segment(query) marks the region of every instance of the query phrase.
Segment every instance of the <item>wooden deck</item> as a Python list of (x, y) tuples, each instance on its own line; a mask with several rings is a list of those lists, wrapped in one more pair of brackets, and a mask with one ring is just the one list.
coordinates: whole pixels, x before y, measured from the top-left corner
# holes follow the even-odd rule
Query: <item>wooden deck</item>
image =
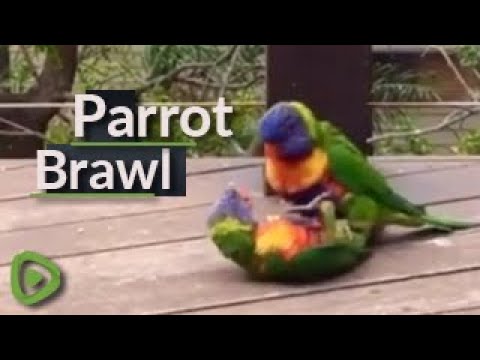
[[(231, 180), (260, 192), (262, 187), (261, 159), (203, 159), (188, 162), (187, 197), (149, 200), (98, 200), (70, 201), (32, 199), (27, 195), (35, 189), (35, 161), (0, 160), (0, 314), (365, 314), (480, 314), (480, 230), (470, 230), (447, 236), (407, 232), (393, 227), (381, 242), (372, 258), (351, 273), (327, 282), (298, 286), (253, 283), (247, 280), (241, 271), (221, 256), (206, 237), (205, 218), (209, 206)], [(371, 161), (385, 173), (396, 188), (415, 202), (428, 205), (431, 212), (480, 220), (480, 158), (377, 158)], [(63, 270), (66, 282), (62, 294), (50, 302), (37, 308), (26, 308), (16, 303), (10, 291), (10, 264), (14, 255), (23, 250), (37, 251), (55, 260)], [(274, 199), (256, 199), (258, 215), (271, 211), (278, 205)]]

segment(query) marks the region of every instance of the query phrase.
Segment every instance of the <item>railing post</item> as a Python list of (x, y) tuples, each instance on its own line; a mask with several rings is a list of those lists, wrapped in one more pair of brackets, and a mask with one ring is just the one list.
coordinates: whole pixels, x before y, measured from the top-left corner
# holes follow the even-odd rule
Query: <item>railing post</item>
[(279, 101), (287, 101), (296, 100), (304, 102), (312, 108), (318, 116), (333, 122), (349, 135), (358, 146), (366, 153), (371, 153), (371, 148), (366, 141), (372, 134), (371, 112), (368, 105), (370, 93), (371, 73), (371, 45), (269, 45), (267, 52), (267, 102), (269, 106)]

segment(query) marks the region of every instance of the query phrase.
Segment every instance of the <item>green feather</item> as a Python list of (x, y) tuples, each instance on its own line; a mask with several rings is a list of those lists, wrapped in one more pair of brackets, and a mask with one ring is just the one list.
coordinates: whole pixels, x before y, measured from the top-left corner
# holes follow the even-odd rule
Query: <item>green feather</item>
[(411, 216), (422, 216), (424, 212), (406, 199), (395, 193), (382, 175), (367, 161), (362, 157), (350, 151), (345, 147), (340, 144), (331, 146), (326, 149), (329, 163), (329, 168), (336, 180), (348, 188), (348, 190), (356, 195), (361, 195), (369, 197), (379, 204), (396, 212), (402, 212)]
[(429, 225), (439, 230), (446, 231), (452, 231), (458, 229), (464, 229), (480, 225), (478, 223), (470, 222), (463, 222), (455, 220), (443, 219), (427, 214), (423, 208), (415, 205), (392, 189), (385, 178), (364, 158), (351, 151), (340, 144), (336, 144), (326, 149), (329, 162), (329, 168), (335, 179), (347, 187), (349, 191), (357, 195), (361, 195), (371, 198), (382, 209), (384, 217), (382, 222), (401, 225), (416, 226)]
[(224, 256), (241, 266), (246, 267), (250, 266), (254, 252), (253, 225), (244, 224), (237, 219), (231, 218), (226, 218), (212, 226), (210, 230), (210, 234), (213, 241)]
[(365, 196), (361, 196), (349, 195), (342, 207), (351, 227), (355, 231), (359, 231), (364, 234), (368, 234), (372, 231), (376, 224), (378, 224), (380, 216), (380, 210), (375, 201)]
[(310, 135), (315, 139), (317, 138), (316, 123), (317, 121), (314, 114), (313, 113), (308, 107), (303, 104), (299, 102), (291, 102), (290, 105), (295, 108), (297, 112), (298, 112), (305, 123), (305, 124)]
[(322, 247), (314, 248), (304, 251), (288, 262), (284, 260), (279, 256), (274, 255), (270, 256), (265, 260), (264, 272), (258, 276), (270, 280), (293, 281), (295, 282), (308, 281), (313, 281), (340, 274), (348, 271), (352, 269), (368, 256), (369, 251), (363, 248), (343, 243)]

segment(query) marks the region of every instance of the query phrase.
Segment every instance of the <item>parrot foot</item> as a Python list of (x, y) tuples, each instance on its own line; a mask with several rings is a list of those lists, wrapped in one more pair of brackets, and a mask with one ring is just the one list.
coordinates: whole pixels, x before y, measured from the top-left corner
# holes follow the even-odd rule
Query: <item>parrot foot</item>
[(338, 239), (344, 239), (348, 241), (352, 241), (355, 237), (354, 234), (351, 229), (348, 221), (346, 220), (337, 220), (336, 229), (336, 234), (335, 238)]
[(309, 204), (301, 206), (295, 206), (289, 207), (286, 211), (286, 213), (301, 213), (305, 212), (318, 210), (319, 208), (320, 203), (325, 200), (330, 198), (333, 195), (329, 192), (326, 192), (322, 194), (313, 199)]

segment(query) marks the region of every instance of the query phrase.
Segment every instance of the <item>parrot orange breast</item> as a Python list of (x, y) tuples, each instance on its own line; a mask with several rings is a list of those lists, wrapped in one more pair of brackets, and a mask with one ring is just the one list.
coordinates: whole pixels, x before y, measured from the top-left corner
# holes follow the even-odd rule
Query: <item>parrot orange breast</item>
[(288, 194), (294, 194), (309, 188), (320, 182), (326, 173), (328, 163), (326, 154), (318, 149), (314, 150), (311, 155), (304, 159), (296, 161), (284, 161), (275, 156), (271, 149), (266, 152), (265, 175), (268, 183), (273, 190), (279, 193)]
[(256, 236), (256, 253), (261, 256), (273, 253), (279, 253), (287, 260), (289, 260), (296, 256), (301, 251), (313, 246), (320, 241), (319, 233), (300, 225), (295, 224), (285, 219), (274, 219), (258, 225)]

